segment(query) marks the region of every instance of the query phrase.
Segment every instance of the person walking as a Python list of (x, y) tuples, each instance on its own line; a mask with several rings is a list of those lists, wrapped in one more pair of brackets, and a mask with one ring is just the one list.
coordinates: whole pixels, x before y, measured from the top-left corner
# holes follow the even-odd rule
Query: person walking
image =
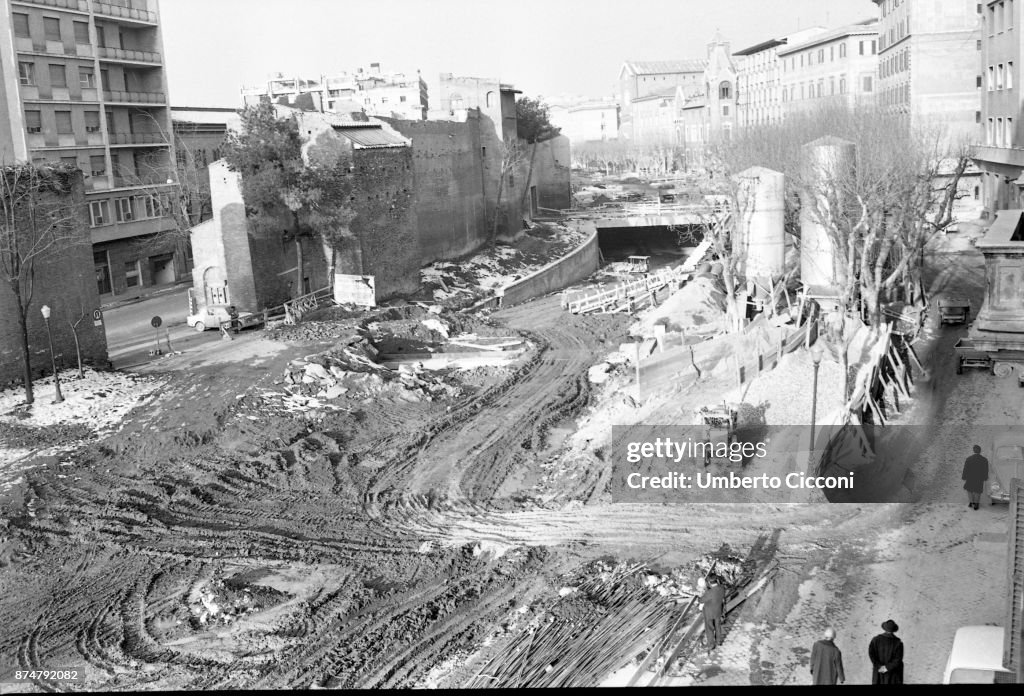
[(705, 640), (708, 653), (715, 649), (722, 641), (722, 622), (724, 613), (725, 597), (725, 590), (713, 575), (709, 580), (707, 589), (701, 597), (701, 601), (705, 626)]
[(881, 626), (884, 632), (874, 637), (869, 644), (869, 657), (873, 666), (872, 679), (872, 684), (903, 684), (903, 642), (894, 634), (899, 630), (897, 624), (889, 618)]
[(989, 475), (989, 461), (981, 455), (981, 449), (980, 445), (973, 445), (973, 454), (965, 460), (962, 475), (964, 482), (964, 489), (969, 493), (969, 506), (975, 510), (979, 509), (980, 496)]
[(845, 683), (845, 678), (841, 650), (833, 643), (837, 633), (829, 626), (825, 631), (822, 639), (814, 643), (811, 653), (810, 666), (813, 685), (833, 685)]

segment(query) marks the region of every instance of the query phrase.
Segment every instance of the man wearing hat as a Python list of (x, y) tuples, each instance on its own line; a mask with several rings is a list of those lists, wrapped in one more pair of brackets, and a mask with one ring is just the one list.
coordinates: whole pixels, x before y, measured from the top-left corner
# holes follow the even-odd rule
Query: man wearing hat
[(969, 506), (975, 510), (979, 509), (980, 496), (984, 489), (984, 485), (989, 476), (989, 461), (981, 454), (982, 448), (978, 445), (973, 445), (973, 454), (965, 460), (962, 475), (964, 482), (964, 488), (969, 494)]
[(874, 637), (871, 641), (869, 647), (869, 657), (873, 665), (872, 684), (903, 684), (903, 642), (894, 635), (898, 630), (898, 625), (890, 619), (882, 624), (883, 633)]

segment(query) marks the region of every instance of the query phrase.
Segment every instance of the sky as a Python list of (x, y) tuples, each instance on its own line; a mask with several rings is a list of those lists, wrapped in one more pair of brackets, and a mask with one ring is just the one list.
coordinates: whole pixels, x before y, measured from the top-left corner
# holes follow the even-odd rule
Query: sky
[(227, 0), (160, 0), (165, 60), (172, 106), (239, 107), (242, 86), (264, 84), (272, 73), (315, 77), (380, 63), (384, 72), (422, 73), (431, 95), (441, 71), (463, 76), (494, 77), (512, 84), (526, 96), (550, 98), (568, 94), (595, 97), (612, 95), (619, 68), (625, 60), (662, 60), (706, 57), (706, 45), (718, 30), (735, 51), (810, 26), (836, 27), (876, 16), (876, 5), (869, 0), (581, 0)]

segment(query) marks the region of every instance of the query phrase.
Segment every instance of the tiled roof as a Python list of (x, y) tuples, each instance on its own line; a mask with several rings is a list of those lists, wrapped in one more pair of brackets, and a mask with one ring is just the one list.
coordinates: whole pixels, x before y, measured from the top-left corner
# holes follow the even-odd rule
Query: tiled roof
[(855, 35), (874, 35), (878, 33), (878, 21), (872, 22), (868, 21), (848, 25), (817, 35), (810, 39), (800, 44), (792, 45), (778, 51), (779, 56), (787, 55), (791, 53), (817, 45), (848, 36)]
[(653, 93), (632, 99), (631, 102), (637, 102), (658, 99), (671, 98), (675, 96), (676, 92), (676, 85)]
[(703, 72), (708, 62), (702, 59), (687, 59), (685, 60), (659, 61), (626, 61), (625, 66), (634, 73), (640, 75), (694, 72)]
[(336, 126), (335, 131), (352, 141), (356, 145), (362, 148), (400, 147), (409, 145), (409, 141), (382, 128), (373, 126)]

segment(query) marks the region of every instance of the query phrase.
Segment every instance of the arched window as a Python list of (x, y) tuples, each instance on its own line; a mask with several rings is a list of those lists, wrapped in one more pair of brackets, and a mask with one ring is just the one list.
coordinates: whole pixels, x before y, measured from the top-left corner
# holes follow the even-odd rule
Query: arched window
[(494, 91), (489, 91), (486, 95), (486, 107), (490, 107), (494, 106)]
[(727, 81), (722, 81), (719, 86), (719, 99), (732, 99), (732, 88), (731, 83)]

